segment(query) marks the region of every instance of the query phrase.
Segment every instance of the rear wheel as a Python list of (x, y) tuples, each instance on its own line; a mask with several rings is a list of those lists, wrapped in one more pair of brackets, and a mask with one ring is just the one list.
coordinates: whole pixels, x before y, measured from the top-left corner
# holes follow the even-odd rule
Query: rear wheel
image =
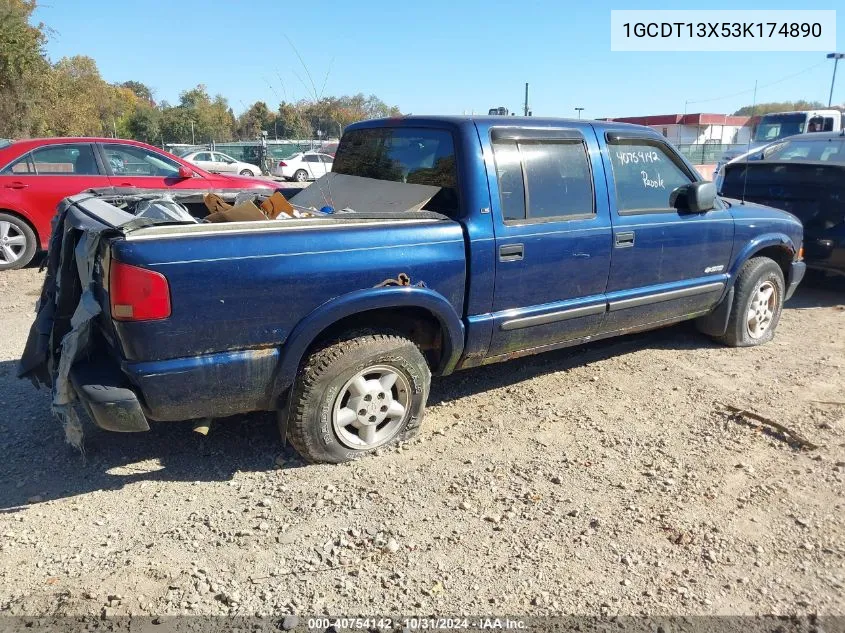
[(0, 271), (18, 269), (27, 265), (32, 259), (37, 251), (38, 244), (35, 233), (27, 223), (16, 216), (5, 213), (0, 213)]
[(743, 265), (737, 277), (734, 302), (732, 306), (726, 333), (718, 339), (727, 345), (738, 347), (759, 345), (770, 341), (773, 337), (781, 315), (785, 285), (782, 270), (776, 262), (766, 257), (757, 257), (749, 260)]
[(244, 169), (240, 171), (240, 175), (243, 176), (253, 177), (255, 175), (251, 170), (247, 169)]
[(379, 448), (407, 440), (418, 431), (429, 391), (430, 371), (422, 354), (412, 341), (397, 335), (360, 333), (351, 335), (311, 354), (302, 367), (293, 390), (287, 437), (303, 458), (310, 462), (338, 463), (358, 458)]
[(301, 169), (294, 172), (294, 180), (297, 182), (304, 182), (308, 180), (308, 174), (305, 170)]

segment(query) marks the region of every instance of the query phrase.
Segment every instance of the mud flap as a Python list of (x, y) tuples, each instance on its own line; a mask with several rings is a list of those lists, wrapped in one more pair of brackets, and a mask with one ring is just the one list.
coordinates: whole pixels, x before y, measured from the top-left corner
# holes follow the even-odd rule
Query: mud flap
[(724, 336), (727, 330), (729, 319), (734, 298), (734, 287), (732, 286), (722, 300), (710, 314), (695, 319), (695, 324), (698, 330), (705, 334), (715, 337)]

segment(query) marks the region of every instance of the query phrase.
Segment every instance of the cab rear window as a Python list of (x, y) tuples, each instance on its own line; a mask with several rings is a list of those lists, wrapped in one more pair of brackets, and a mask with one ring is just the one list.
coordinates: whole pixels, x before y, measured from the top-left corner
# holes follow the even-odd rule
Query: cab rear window
[(457, 174), (454, 144), (451, 133), (443, 129), (404, 128), (375, 128), (346, 131), (340, 144), (331, 171), (342, 174), (398, 182), (438, 186), (442, 189), (424, 208), (454, 217), (458, 213)]

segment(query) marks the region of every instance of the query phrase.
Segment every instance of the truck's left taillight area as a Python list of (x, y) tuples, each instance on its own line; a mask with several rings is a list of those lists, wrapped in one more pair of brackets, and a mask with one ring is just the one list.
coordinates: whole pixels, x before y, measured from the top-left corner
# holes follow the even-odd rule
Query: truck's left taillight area
[(119, 321), (140, 321), (166, 319), (171, 315), (170, 291), (168, 281), (164, 275), (155, 271), (131, 265), (112, 259), (109, 269), (109, 296), (112, 319)]

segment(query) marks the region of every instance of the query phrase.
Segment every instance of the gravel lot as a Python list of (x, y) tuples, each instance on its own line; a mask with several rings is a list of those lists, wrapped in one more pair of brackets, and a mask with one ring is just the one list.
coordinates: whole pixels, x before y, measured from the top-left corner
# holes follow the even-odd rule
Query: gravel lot
[[(420, 439), (385, 454), (343, 466), (306, 466), (279, 442), (272, 415), (259, 415), (223, 420), (203, 439), (182, 423), (158, 424), (146, 435), (109, 434), (88, 425), (84, 456), (68, 445), (49, 410), (49, 395), (14, 377), (43, 276), (34, 268), (0, 274), (0, 586), (0, 614), (372, 614), (377, 613), (496, 614), (845, 614), (845, 284), (805, 285), (788, 305), (773, 343), (756, 349), (729, 349), (714, 344), (685, 325), (466, 372), (435, 382)], [(719, 402), (747, 408), (785, 424), (822, 447), (801, 451), (782, 436), (720, 414)]]

